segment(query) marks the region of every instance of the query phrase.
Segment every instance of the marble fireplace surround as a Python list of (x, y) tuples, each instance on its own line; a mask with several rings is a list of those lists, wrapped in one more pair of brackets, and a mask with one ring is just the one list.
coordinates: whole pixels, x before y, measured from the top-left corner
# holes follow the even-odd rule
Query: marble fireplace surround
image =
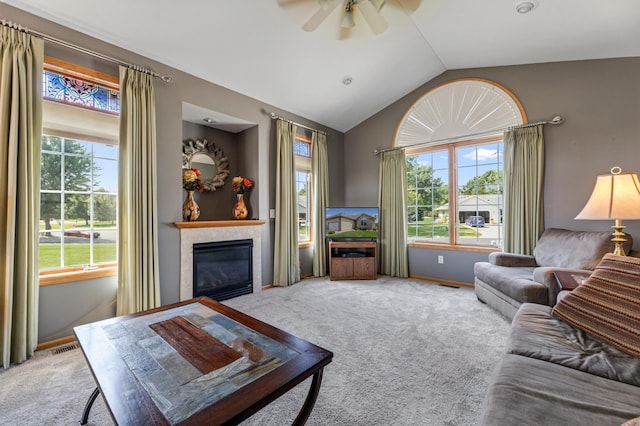
[(261, 226), (265, 224), (266, 220), (227, 220), (225, 221), (208, 221), (178, 222), (174, 223), (180, 232), (180, 301), (188, 300), (193, 298), (193, 244), (210, 242), (229, 241), (241, 239), (253, 239), (252, 257), (253, 279), (253, 293), (261, 292), (262, 286), (261, 241)]

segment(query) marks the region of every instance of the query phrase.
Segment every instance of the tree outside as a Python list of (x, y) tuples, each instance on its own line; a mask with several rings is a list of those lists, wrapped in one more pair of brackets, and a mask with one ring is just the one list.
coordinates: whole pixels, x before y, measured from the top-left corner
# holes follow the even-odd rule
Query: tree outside
[[(59, 220), (61, 216), (61, 205), (64, 200), (65, 212), (65, 217), (84, 220), (85, 225), (89, 225), (90, 215), (89, 197), (86, 193), (90, 191), (92, 167), (94, 173), (100, 170), (92, 163), (91, 154), (83, 143), (76, 141), (62, 138), (54, 136), (42, 136), (41, 170), (41, 219), (45, 224), (45, 230), (50, 231), (52, 228), (52, 220)], [(64, 189), (66, 195), (63, 201), (60, 192)], [(44, 235), (51, 236), (49, 231)]]
[(470, 195), (493, 194), (501, 194), (503, 186), (503, 170), (489, 170), (481, 175), (471, 178), (459, 191), (460, 195)]
[(407, 203), (409, 207), (408, 218), (409, 222), (421, 221), (427, 218), (435, 218), (434, 212), (436, 208), (448, 202), (448, 186), (443, 182), (441, 178), (435, 176), (435, 172), (432, 165), (421, 165), (418, 160), (418, 156), (407, 157), (408, 197)]

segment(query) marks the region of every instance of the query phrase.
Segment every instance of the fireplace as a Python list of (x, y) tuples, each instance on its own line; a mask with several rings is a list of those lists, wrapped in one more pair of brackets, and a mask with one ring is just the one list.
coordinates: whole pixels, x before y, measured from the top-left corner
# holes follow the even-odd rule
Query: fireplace
[(175, 226), (179, 229), (180, 237), (180, 272), (179, 293), (180, 301), (188, 300), (194, 297), (193, 273), (193, 263), (194, 245), (201, 243), (228, 241), (244, 239), (249, 239), (253, 240), (252, 254), (253, 286), (252, 293), (260, 293), (263, 285), (262, 270), (262, 257), (261, 253), (262, 241), (261, 236), (263, 232), (262, 227), (266, 224), (266, 220), (228, 220), (226, 221), (209, 221), (175, 222)]
[(206, 296), (218, 301), (224, 300), (253, 292), (253, 274), (252, 263), (253, 239), (242, 239), (240, 240), (207, 242), (193, 244), (193, 297)]

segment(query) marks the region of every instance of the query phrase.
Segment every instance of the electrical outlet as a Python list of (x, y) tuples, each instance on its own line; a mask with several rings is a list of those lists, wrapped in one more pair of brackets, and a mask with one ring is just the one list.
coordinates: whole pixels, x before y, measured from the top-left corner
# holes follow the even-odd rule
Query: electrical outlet
[(275, 209), (270, 209), (269, 212), (269, 217), (271, 218), (275, 218), (276, 214)]
[(444, 264), (444, 256), (439, 255), (438, 258), (438, 264)]

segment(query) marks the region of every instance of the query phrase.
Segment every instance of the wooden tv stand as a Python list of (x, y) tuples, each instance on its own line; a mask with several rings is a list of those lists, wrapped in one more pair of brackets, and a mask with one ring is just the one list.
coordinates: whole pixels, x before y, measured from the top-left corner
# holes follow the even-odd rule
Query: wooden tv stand
[(355, 241), (329, 241), (330, 280), (363, 279), (369, 280), (377, 278), (377, 264), (376, 259), (377, 243), (373, 241), (369, 242)]

